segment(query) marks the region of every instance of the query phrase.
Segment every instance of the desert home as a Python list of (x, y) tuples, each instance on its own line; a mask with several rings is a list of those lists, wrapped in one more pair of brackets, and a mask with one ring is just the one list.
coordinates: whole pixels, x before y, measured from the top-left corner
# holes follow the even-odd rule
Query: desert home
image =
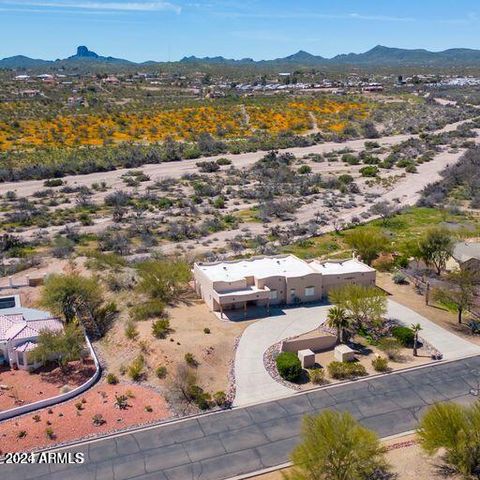
[(41, 331), (46, 329), (56, 331), (63, 329), (63, 324), (59, 319), (51, 317), (49, 313), (40, 310), (22, 307), (19, 295), (0, 297), (0, 365), (5, 363), (12, 367), (16, 367), (26, 370), (38, 368), (42, 362), (35, 362), (29, 357), (28, 352), (34, 349), (36, 345), (36, 341)]
[(250, 259), (209, 263), (194, 263), (194, 278), (196, 291), (208, 305), (210, 309), (223, 315), (223, 310), (241, 309), (245, 311), (250, 306), (265, 306), (268, 312), (270, 305), (284, 304), (288, 305), (319, 301), (325, 298), (330, 290), (348, 283), (367, 285), (375, 285), (377, 271), (355, 258), (338, 261), (304, 261), (293, 255), (254, 257)]

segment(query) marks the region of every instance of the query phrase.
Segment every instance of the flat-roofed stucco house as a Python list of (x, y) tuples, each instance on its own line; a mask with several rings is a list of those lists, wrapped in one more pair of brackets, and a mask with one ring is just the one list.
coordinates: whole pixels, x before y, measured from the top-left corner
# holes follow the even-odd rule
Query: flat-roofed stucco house
[(460, 242), (455, 244), (452, 256), (458, 264), (462, 269), (467, 269), (476, 272), (480, 271), (480, 242)]
[(245, 260), (216, 262), (212, 263), (195, 263), (194, 268), (195, 289), (211, 310), (222, 313), (226, 310), (243, 308), (246, 312), (247, 306), (264, 306), (268, 309), (272, 305), (284, 304), (288, 305), (319, 301), (325, 298), (330, 290), (348, 283), (367, 285), (375, 285), (377, 271), (354, 258), (346, 260), (321, 262), (317, 260), (306, 262), (291, 254), (281, 256), (273, 256), (255, 257)]
[(34, 362), (28, 353), (36, 347), (36, 341), (41, 331), (46, 329), (49, 330), (58, 331), (63, 329), (63, 324), (59, 319), (51, 317), (49, 313), (40, 310), (22, 307), (19, 295), (5, 297), (0, 297), (0, 364), (5, 363), (12, 367), (16, 366), (21, 369), (32, 370), (41, 366), (41, 362)]

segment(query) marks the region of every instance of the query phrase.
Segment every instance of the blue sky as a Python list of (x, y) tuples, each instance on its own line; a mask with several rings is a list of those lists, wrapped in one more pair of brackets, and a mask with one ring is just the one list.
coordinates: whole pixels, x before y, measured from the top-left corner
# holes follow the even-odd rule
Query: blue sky
[(98, 53), (139, 61), (152, 60), (176, 60), (185, 55), (209, 56), (216, 55), (237, 58), (249, 56), (258, 59), (268, 59), (288, 55), (300, 49), (329, 57), (339, 53), (362, 52), (378, 44), (406, 48), (423, 48), (438, 50), (454, 47), (480, 48), (480, 5), (478, 0), (175, 0), (162, 1), (148, 0), (0, 0), (0, 58), (16, 54), (23, 54), (37, 58), (55, 59), (70, 56), (77, 45), (85, 45)]

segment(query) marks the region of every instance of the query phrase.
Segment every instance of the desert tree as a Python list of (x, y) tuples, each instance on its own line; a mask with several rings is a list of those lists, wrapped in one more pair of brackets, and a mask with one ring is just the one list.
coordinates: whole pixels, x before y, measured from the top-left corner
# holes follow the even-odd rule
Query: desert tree
[(434, 299), (440, 304), (450, 311), (457, 313), (458, 317), (458, 323), (461, 324), (463, 313), (474, 305), (475, 299), (477, 292), (477, 286), (480, 280), (480, 273), (467, 269), (461, 269), (450, 272), (447, 276), (448, 286), (437, 288), (434, 292)]
[(345, 238), (346, 241), (349, 246), (356, 251), (363, 261), (369, 265), (380, 255), (380, 253), (388, 251), (390, 247), (388, 239), (380, 230), (372, 228), (358, 228), (346, 233)]
[(376, 434), (372, 431), (364, 427), (347, 412), (338, 412), (328, 410), (316, 416), (306, 416), (303, 421), (301, 433), (301, 443), (290, 453), (293, 466), (291, 471), (283, 474), (284, 480), (369, 480), (376, 477), (379, 473), (388, 471), (388, 465), (385, 459), (386, 448), (382, 447)]
[(80, 327), (75, 323), (66, 324), (64, 329), (60, 331), (54, 331), (46, 329), (41, 331), (37, 339), (36, 346), (29, 354), (37, 361), (45, 362), (51, 359), (55, 360), (63, 371), (69, 362), (80, 359), (84, 350), (85, 342), (84, 336)]
[(358, 329), (364, 326), (378, 327), (383, 324), (383, 319), (387, 312), (387, 299), (385, 293), (375, 287), (351, 284), (349, 284), (336, 288), (330, 291), (328, 295), (330, 302), (346, 311), (351, 320), (351, 325)]
[(440, 275), (445, 268), (447, 262), (452, 254), (454, 245), (452, 237), (446, 229), (435, 228), (428, 231), (420, 241), (419, 246), (421, 258), (427, 266), (433, 266), (435, 269), (437, 274)]
[(480, 477), (480, 404), (478, 401), (470, 406), (464, 406), (453, 403), (439, 403), (429, 408), (420, 423), (417, 433), (422, 448), (428, 455), (433, 455), (441, 451), (443, 455), (443, 459), (447, 466), (467, 480)]

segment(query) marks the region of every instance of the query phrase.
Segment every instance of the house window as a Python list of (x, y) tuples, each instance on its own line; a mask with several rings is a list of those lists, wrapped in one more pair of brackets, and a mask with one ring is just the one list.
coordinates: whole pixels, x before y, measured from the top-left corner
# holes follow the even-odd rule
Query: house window
[(270, 293), (270, 299), (274, 300), (278, 298), (278, 295), (277, 290), (271, 290)]
[(19, 352), (17, 352), (18, 364), (22, 366), (24, 365), (24, 358), (23, 353)]
[(294, 289), (290, 289), (290, 296), (293, 297), (296, 295), (296, 290)]
[(311, 286), (313, 287), (306, 287), (305, 290), (305, 297), (311, 297), (315, 295), (315, 287)]

